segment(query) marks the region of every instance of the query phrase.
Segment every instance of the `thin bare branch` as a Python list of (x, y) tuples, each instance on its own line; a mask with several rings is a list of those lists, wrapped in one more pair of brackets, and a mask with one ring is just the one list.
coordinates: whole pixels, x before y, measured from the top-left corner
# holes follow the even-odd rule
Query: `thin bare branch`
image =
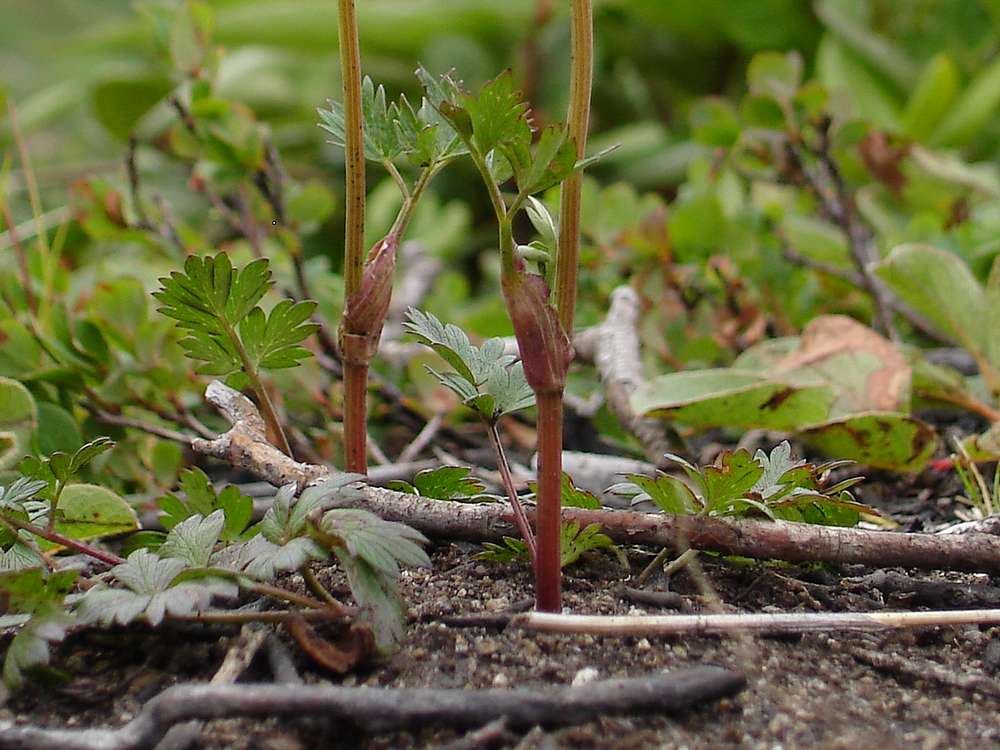
[(957, 625), (1000, 625), (1000, 609), (985, 610), (957, 610), (933, 612), (879, 612), (857, 613), (843, 612), (742, 614), (642, 615), (611, 616), (599, 615), (580, 615), (531, 612), (515, 616), (510, 624), (532, 631), (626, 637), (740, 633), (795, 634), (813, 631), (845, 630), (862, 631)]
[[(616, 510), (591, 510), (565, 508), (563, 521), (575, 521), (585, 526), (595, 522), (617, 543), (713, 551), (724, 554), (791, 561), (823, 561), (833, 563), (959, 570), (1000, 573), (1000, 537), (979, 533), (941, 535), (882, 531), (787, 522), (693, 516), (684, 517)], [(328, 478), (331, 470), (325, 466), (297, 463), (266, 442), (262, 421), (252, 401), (217, 381), (211, 383), (205, 395), (235, 426), (214, 441), (192, 440), (193, 450), (225, 460), (277, 486), (295, 481), (300, 489)], [(369, 486), (362, 506), (386, 519), (406, 523), (432, 537), (499, 542), (504, 535), (512, 535), (515, 527), (512, 509), (508, 503), (482, 504), (449, 503)]]
[(19, 725), (11, 721), (0, 722), (0, 746), (13, 750), (142, 750), (153, 747), (168, 728), (182, 721), (219, 719), (242, 716), (266, 717), (319, 715), (329, 720), (345, 722), (374, 733), (426, 726), (478, 727), (505, 716), (511, 727), (572, 725), (592, 721), (595, 716), (676, 713), (740, 691), (745, 685), (744, 675), (719, 667), (706, 666), (643, 677), (600, 681), (577, 687), (549, 688), (542, 690), (476, 690), (408, 688), (391, 689), (300, 685), (188, 685), (171, 687), (146, 704), (137, 717), (119, 729), (66, 730)]

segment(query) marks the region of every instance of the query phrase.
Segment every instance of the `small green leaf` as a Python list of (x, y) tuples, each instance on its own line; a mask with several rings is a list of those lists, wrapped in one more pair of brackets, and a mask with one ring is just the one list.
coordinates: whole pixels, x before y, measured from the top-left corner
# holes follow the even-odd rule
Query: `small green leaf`
[(942, 118), (947, 114), (959, 90), (959, 70), (952, 57), (946, 52), (940, 52), (927, 62), (910, 96), (903, 114), (901, 123), (906, 134), (918, 141), (924, 141), (931, 135)]
[(328, 559), (328, 553), (313, 540), (305, 537), (296, 537), (283, 544), (275, 544), (260, 534), (251, 537), (248, 541), (229, 545), (212, 555), (210, 562), (212, 566), (242, 573), (255, 580), (266, 581), (273, 580), (279, 573), (297, 570), (310, 561)]
[(637, 474), (631, 474), (627, 476), (628, 481), (615, 484), (608, 488), (607, 492), (629, 498), (631, 506), (648, 501), (657, 505), (663, 512), (675, 515), (687, 515), (700, 512), (703, 508), (702, 502), (686, 484), (679, 479), (658, 471), (657, 476), (652, 478)]
[(383, 574), (394, 577), (398, 575), (400, 564), (425, 567), (430, 565), (429, 558), (419, 545), (427, 543), (427, 539), (419, 532), (401, 523), (385, 521), (370, 512), (359, 509), (341, 508), (327, 511), (319, 527), (321, 534), (317, 541), (329, 545), (332, 552), (335, 547), (343, 547), (353, 556), (362, 559)]
[(20, 477), (9, 485), (0, 489), (0, 508), (15, 510), (21, 510), (24, 502), (32, 498), (40, 492), (48, 488), (50, 482), (29, 477)]
[(31, 394), (20, 382), (8, 378), (0, 377), (0, 430), (14, 445), (0, 456), (0, 470), (9, 468), (15, 464), (30, 451), (31, 437), (36, 425), (37, 411), (35, 401)]
[(830, 456), (849, 459), (872, 467), (911, 472), (918, 471), (924, 467), (938, 446), (938, 438), (933, 429), (925, 422), (905, 414), (885, 413), (869, 413), (848, 416), (812, 426), (801, 431), (800, 436), (803, 441)]
[(619, 559), (625, 564), (624, 553), (619, 550), (610, 537), (603, 533), (599, 524), (594, 523), (581, 528), (581, 525), (575, 522), (566, 522), (561, 525), (561, 568), (565, 568), (578, 561), (584, 553), (599, 549), (610, 549), (618, 554)]
[(963, 89), (931, 136), (931, 144), (935, 146), (960, 146), (987, 126), (1000, 106), (1000, 59), (994, 59), (991, 63), (979, 70), (967, 86)]
[(70, 475), (76, 475), (99, 455), (112, 449), (115, 445), (114, 441), (106, 437), (99, 437), (82, 446), (73, 454), (69, 469)]
[(734, 108), (729, 101), (721, 98), (708, 98), (697, 102), (690, 112), (690, 119), (693, 136), (699, 142), (709, 146), (727, 148), (733, 146), (739, 137), (741, 128)]
[[(589, 509), (600, 509), (602, 505), (599, 499), (592, 493), (576, 486), (571, 476), (566, 472), (561, 473), (561, 507), (571, 507)], [(537, 497), (538, 491), (538, 482), (530, 482), (529, 487), (531, 494)]]
[(35, 453), (46, 455), (61, 451), (72, 453), (80, 447), (82, 439), (79, 427), (75, 418), (62, 407), (50, 402), (43, 401), (37, 404), (37, 412), (38, 426), (34, 438)]
[(390, 486), (393, 489), (439, 500), (471, 500), (481, 496), (486, 488), (484, 483), (476, 477), (471, 476), (471, 469), (465, 467), (444, 466), (434, 469), (429, 469), (418, 472), (410, 485), (401, 482)]
[(764, 467), (744, 449), (731, 452), (727, 451), (720, 454), (715, 463), (702, 469), (702, 485), (706, 507), (710, 514), (736, 499), (743, 499), (764, 475)]
[(781, 100), (790, 100), (800, 85), (802, 72), (802, 58), (797, 52), (782, 53), (769, 51), (756, 54), (751, 60), (747, 74), (750, 91), (756, 94), (773, 96)]
[(187, 566), (183, 560), (174, 558), (163, 559), (145, 549), (140, 549), (130, 554), (125, 563), (112, 568), (111, 574), (125, 588), (115, 588), (99, 585), (88, 590), (79, 603), (77, 613), (82, 623), (98, 622), (106, 626), (113, 624), (126, 625), (140, 618), (155, 626), (167, 615), (185, 616), (206, 609), (214, 598), (234, 598), (239, 591), (235, 582), (221, 577), (206, 577), (174, 583)]
[(768, 379), (756, 373), (736, 370), (715, 369), (672, 373), (652, 379), (636, 390), (631, 399), (633, 409), (639, 414), (650, 414), (699, 428), (719, 426), (746, 427), (786, 430), (812, 424), (827, 417), (834, 399), (833, 391), (824, 386), (798, 387)]
[(142, 77), (111, 80), (98, 84), (93, 91), (92, 96), (97, 119), (112, 136), (123, 141), (128, 139), (135, 129), (139, 121), (159, 102), (169, 94), (173, 87), (170, 81), (165, 78), (155, 77)]
[(965, 263), (957, 256), (947, 251), (923, 245), (907, 244), (895, 247), (876, 269), (878, 276), (904, 301), (911, 305), (942, 333), (956, 341), (976, 356), (981, 358), (985, 355), (987, 332), (982, 324), (986, 314), (983, 288)]
[(49, 663), (49, 643), (62, 641), (73, 619), (63, 610), (65, 597), (72, 588), (78, 575), (78, 571), (62, 571), (46, 575), (40, 567), (0, 573), (0, 589), (6, 612), (31, 615), (7, 647), (3, 671), (5, 683), (10, 687), (17, 687), (24, 682), (24, 671)]
[(194, 515), (179, 523), (171, 529), (158, 552), (159, 556), (165, 558), (176, 558), (182, 560), (191, 567), (206, 567), (226, 521), (224, 511), (218, 510), (207, 517)]
[(139, 525), (137, 515), (130, 505), (121, 497), (107, 488), (90, 484), (70, 484), (65, 487), (60, 498), (55, 527), (59, 533), (77, 540), (89, 540), (122, 534), (136, 530)]

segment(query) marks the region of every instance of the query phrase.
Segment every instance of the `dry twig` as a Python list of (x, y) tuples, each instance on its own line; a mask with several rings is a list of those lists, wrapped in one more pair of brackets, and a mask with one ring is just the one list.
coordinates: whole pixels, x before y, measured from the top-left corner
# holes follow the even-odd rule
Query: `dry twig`
[(585, 350), (581, 355), (594, 361), (605, 389), (608, 406), (625, 428), (635, 435), (642, 445), (649, 460), (658, 465), (665, 454), (674, 450), (665, 423), (660, 420), (640, 417), (631, 407), (630, 396), (645, 381), (640, 356), (640, 343), (637, 330), (641, 311), (641, 302), (638, 294), (630, 286), (620, 286), (612, 293), (610, 307), (605, 321), (585, 335), (579, 335), (574, 338), (574, 349)]
[(269, 717), (321, 715), (327, 719), (348, 722), (370, 732), (386, 732), (423, 726), (479, 727), (505, 716), (510, 727), (524, 728), (539, 725), (572, 725), (593, 720), (595, 716), (614, 714), (676, 713), (740, 691), (745, 685), (744, 675), (719, 667), (706, 666), (644, 677), (607, 680), (576, 687), (533, 690), (391, 689), (293, 685), (188, 685), (171, 687), (146, 704), (137, 717), (121, 728), (80, 730), (50, 729), (0, 721), (0, 746), (9, 750), (141, 750), (154, 746), (168, 728), (180, 722), (247, 716)]
[[(644, 544), (675, 549), (691, 548), (756, 558), (871, 565), (1000, 573), (1000, 538), (984, 534), (945, 535), (905, 533), (794, 523), (688, 516), (682, 517), (625, 511), (566, 508), (562, 518), (585, 526), (596, 522), (617, 544)], [(206, 390), (206, 399), (221, 411), (234, 426), (214, 441), (193, 439), (193, 450), (225, 460), (277, 486), (294, 481), (301, 489), (330, 477), (330, 468), (296, 462), (267, 443), (262, 417), (249, 399), (216, 380)], [(504, 535), (513, 535), (513, 513), (508, 503), (482, 504), (444, 503), (431, 499), (369, 486), (363, 505), (385, 519), (406, 523), (432, 537), (499, 542)]]
[(878, 630), (956, 625), (1000, 625), (1000, 609), (984, 610), (954, 610), (935, 612), (887, 612), (845, 613), (807, 612), (751, 614), (738, 613), (647, 616), (566, 615), (553, 613), (531, 612), (512, 617), (510, 624), (532, 631), (628, 637), (703, 634), (741, 634), (745, 633), (796, 634), (813, 631), (847, 630), (851, 631)]

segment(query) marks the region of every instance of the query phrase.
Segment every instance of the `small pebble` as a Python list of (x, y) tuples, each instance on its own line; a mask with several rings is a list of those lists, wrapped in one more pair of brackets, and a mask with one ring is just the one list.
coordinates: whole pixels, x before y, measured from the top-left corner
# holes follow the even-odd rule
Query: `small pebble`
[(503, 673), (498, 673), (493, 679), (492, 683), (493, 687), (498, 688), (506, 688), (510, 686), (510, 681), (507, 675)]
[(571, 684), (575, 687), (584, 685), (593, 682), (598, 679), (600, 673), (598, 669), (591, 666), (580, 669), (574, 676)]
[(492, 612), (499, 612), (510, 607), (510, 599), (505, 596), (500, 596), (502, 597), (493, 598), (486, 600), (484, 604), (486, 610)]

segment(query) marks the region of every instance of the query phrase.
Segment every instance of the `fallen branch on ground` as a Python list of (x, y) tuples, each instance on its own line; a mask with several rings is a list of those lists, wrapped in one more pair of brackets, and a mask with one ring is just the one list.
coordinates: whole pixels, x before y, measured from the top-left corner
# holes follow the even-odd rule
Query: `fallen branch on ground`
[[(596, 523), (618, 544), (641, 544), (678, 549), (691, 548), (753, 558), (905, 567), (1000, 573), (1000, 537), (982, 534), (945, 535), (891, 532), (795, 523), (652, 514), (627, 511), (565, 508), (561, 517), (584, 525)], [(206, 398), (228, 418), (234, 427), (216, 440), (193, 440), (193, 450), (222, 459), (278, 486), (294, 481), (301, 489), (330, 477), (330, 468), (296, 462), (267, 443), (264, 424), (251, 400), (215, 380), (206, 390)], [(449, 503), (369, 486), (363, 506), (387, 520), (403, 522), (431, 537), (477, 541), (499, 541), (515, 534), (512, 511), (508, 503), (482, 504)]]
[(884, 673), (935, 683), (952, 688), (970, 692), (977, 692), (1000, 698), (1000, 684), (995, 680), (983, 675), (960, 673), (949, 670), (945, 666), (925, 660), (915, 661), (911, 655), (904, 656), (861, 647), (850, 648), (850, 655), (857, 661)]
[(1000, 609), (986, 610), (957, 610), (937, 612), (804, 613), (718, 614), (639, 616), (571, 615), (531, 612), (513, 616), (510, 624), (524, 629), (543, 632), (624, 637), (738, 633), (796, 634), (813, 631), (848, 630), (878, 630), (957, 625), (1000, 625)]
[(140, 750), (154, 746), (168, 728), (180, 722), (254, 716), (262, 717), (322, 715), (325, 719), (349, 722), (369, 732), (386, 732), (424, 726), (479, 727), (505, 716), (509, 727), (526, 728), (538, 725), (568, 725), (582, 723), (610, 714), (673, 713), (739, 692), (745, 685), (744, 675), (719, 667), (700, 667), (644, 677), (607, 680), (582, 686), (536, 690), (394, 689), (291, 685), (188, 685), (171, 687), (146, 704), (137, 717), (119, 729), (66, 730), (17, 725), (9, 721), (0, 722), (0, 747), (12, 750)]

